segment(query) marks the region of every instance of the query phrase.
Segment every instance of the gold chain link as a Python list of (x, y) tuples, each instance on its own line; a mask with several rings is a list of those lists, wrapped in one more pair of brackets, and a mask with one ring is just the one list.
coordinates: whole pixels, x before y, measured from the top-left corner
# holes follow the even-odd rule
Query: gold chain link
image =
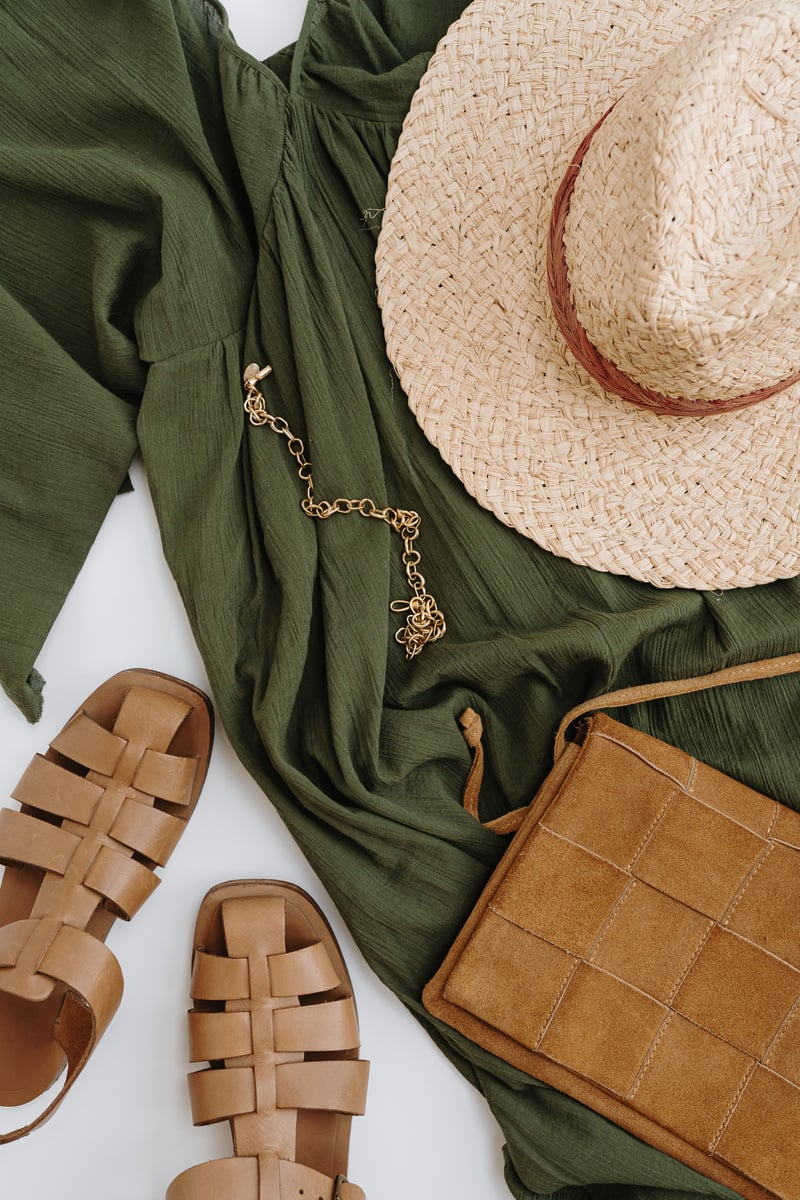
[(323, 520), (335, 515), (353, 513), (384, 521), (402, 537), (404, 545), (403, 561), (409, 585), (413, 594), (410, 600), (390, 602), (391, 611), (408, 613), (405, 626), (396, 631), (395, 639), (405, 647), (406, 659), (411, 660), (430, 642), (438, 640), (446, 631), (445, 619), (434, 598), (426, 589), (425, 579), (419, 570), (420, 555), (414, 544), (418, 536), (421, 519), (416, 511), (390, 507), (379, 507), (370, 498), (354, 499), (340, 498), (330, 501), (316, 499), (311, 465), (306, 457), (303, 441), (294, 435), (284, 418), (275, 416), (268, 412), (258, 383), (272, 372), (271, 366), (260, 367), (256, 364), (248, 364), (243, 375), (245, 397), (244, 408), (253, 426), (268, 425), (273, 431), (286, 439), (289, 452), (298, 464), (300, 478), (306, 485), (306, 496), (300, 503), (306, 515)]

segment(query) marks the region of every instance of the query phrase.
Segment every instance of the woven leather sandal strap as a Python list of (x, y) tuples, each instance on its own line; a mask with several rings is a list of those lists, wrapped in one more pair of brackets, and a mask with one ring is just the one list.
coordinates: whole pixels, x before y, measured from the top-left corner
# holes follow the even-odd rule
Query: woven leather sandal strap
[(555, 758), (558, 759), (566, 747), (566, 733), (570, 725), (581, 716), (598, 709), (621, 707), (657, 699), (687, 694), (733, 683), (794, 673), (800, 671), (800, 653), (796, 653), (734, 666), (704, 675), (678, 680), (629, 687), (599, 696), (583, 702), (568, 712), (559, 725), (555, 740)]
[[(233, 1200), (260, 1200), (263, 1195), (260, 1160), (254, 1157), (230, 1158), (212, 1161), (189, 1168), (174, 1179), (166, 1192), (166, 1200)], [(300, 1195), (315, 1200), (367, 1200), (361, 1188), (340, 1176), (334, 1179), (297, 1163), (279, 1160), (277, 1166), (278, 1192), (268, 1192), (271, 1200), (296, 1200)]]
[(269, 955), (270, 984), (272, 995), (284, 997), (307, 995), (324, 992), (336, 987), (340, 981), (337, 972), (332, 964), (326, 948), (320, 941), (299, 950)]
[[(276, 1106), (283, 1109), (300, 1108), (340, 1112), (352, 1115), (362, 1115), (365, 1110), (369, 1065), (364, 1059), (333, 1061), (286, 1063), (276, 1065)], [(210, 1068), (188, 1074), (188, 1087), (194, 1124), (203, 1125), (256, 1111), (257, 1103), (254, 1072), (251, 1066)]]
[(242, 1067), (210, 1068), (190, 1073), (187, 1080), (193, 1123), (200, 1126), (237, 1116), (256, 1112), (256, 1094), (254, 1073), (251, 1066)]
[(193, 1063), (218, 1061), (252, 1054), (251, 1015), (246, 1011), (204, 1012), (190, 1011), (188, 1017), (190, 1054), (189, 1061)]
[[(88, 827), (92, 824), (105, 792), (104, 786), (78, 775), (37, 754), (32, 760), (12, 793), (12, 797), (25, 807), (66, 819)], [(109, 836), (162, 866), (167, 862), (185, 827), (184, 819), (152, 807), (148, 800), (151, 793), (147, 792), (142, 800), (128, 794), (123, 800), (108, 830)], [(192, 764), (194, 774), (194, 760), (177, 760)]]
[(37, 754), (31, 761), (10, 796), (21, 804), (55, 816), (72, 819), (85, 826), (90, 823), (102, 798), (104, 790), (102, 786)]
[(87, 1061), (95, 1044), (106, 1029), (120, 1003), (123, 989), (123, 977), (115, 956), (105, 945), (89, 934), (50, 918), (19, 921), (0, 928), (0, 992), (35, 1001), (46, 999), (57, 984), (65, 985), (66, 991), (54, 1032), (56, 1039), (63, 1047), (67, 1060), (67, 1071), (61, 1090), (52, 1102), (28, 1125), (0, 1136), (0, 1144), (16, 1140), (41, 1125), (60, 1103)]
[(132, 782), (135, 788), (144, 793), (174, 804), (187, 805), (190, 800), (198, 763), (197, 759), (167, 754), (148, 749), (144, 753), (134, 774)]
[(80, 837), (60, 827), (48, 823), (34, 816), (11, 809), (2, 808), (0, 812), (0, 859), (4, 864), (33, 866), (40, 870), (63, 874), (80, 843)]
[[(89, 775), (79, 775), (61, 762), (38, 755), (33, 759), (13, 793), (24, 812), (0, 811), (0, 862), (33, 867), (45, 873), (31, 916), (59, 915), (71, 925), (85, 926), (98, 905), (125, 919), (131, 919), (160, 883), (152, 868), (167, 862), (186, 825), (183, 809), (192, 798), (199, 760), (165, 753), (192, 708), (185, 700), (142, 687), (130, 687), (125, 694), (111, 733), (82, 711), (68, 723), (52, 744), (66, 760), (89, 768)], [(175, 806), (179, 815), (154, 807), (156, 798)], [(53, 824), (51, 817), (61, 818), (65, 825)]]
[(160, 883), (160, 879), (145, 865), (110, 846), (101, 846), (84, 877), (83, 886), (103, 897), (106, 907), (125, 920), (131, 919)]
[(278, 1108), (311, 1109), (338, 1112), (361, 1116), (365, 1111), (369, 1066), (367, 1060), (353, 1060), (325, 1061), (309, 1061), (279, 1064), (276, 1068), (276, 1100)]
[(129, 689), (122, 702), (112, 732), (101, 726), (84, 712), (76, 714), (51, 743), (51, 748), (64, 757), (104, 777), (116, 777), (141, 792), (168, 802), (182, 805), (189, 803), (198, 766), (197, 760), (166, 753), (173, 738), (191, 711), (191, 706), (179, 698), (136, 685)]
[(249, 973), (248, 960), (244, 958), (231, 958), (219, 956), (199, 950), (195, 952), (192, 970), (191, 995), (194, 999), (213, 1001), (244, 999), (249, 998)]
[(156, 751), (165, 752), (191, 711), (191, 705), (179, 697), (170, 693), (135, 684), (128, 689), (123, 699), (114, 723), (114, 733), (130, 741), (144, 744)]
[[(354, 1001), (350, 998), (320, 1004), (276, 1009), (273, 1014), (274, 1051), (279, 1052), (320, 1052), (358, 1049), (359, 1035)], [(250, 1012), (245, 1011), (215, 1012), (190, 1011), (188, 1015), (190, 1052), (190, 1062), (216, 1061), (249, 1055), (253, 1050)]]
[(275, 1009), (273, 1015), (274, 1047), (277, 1052), (328, 1052), (358, 1049), (360, 1039), (355, 1005), (351, 996), (341, 1000)]
[(113, 775), (121, 759), (127, 744), (124, 738), (117, 736), (111, 731), (99, 725), (84, 712), (80, 712), (71, 719), (51, 742), (51, 747), (64, 757), (82, 766), (108, 776)]
[[(31, 815), (8, 809), (0, 809), (0, 861), (17, 865), (29, 865), (60, 878), (65, 878), (71, 869), (82, 842), (82, 837)], [(130, 919), (161, 882), (150, 869), (125, 853), (104, 843), (71, 883), (97, 895), (109, 909), (125, 919)]]
[(152, 807), (133, 797), (127, 797), (123, 802), (109, 830), (111, 837), (160, 866), (165, 866), (187, 826), (183, 816), (175, 816)]

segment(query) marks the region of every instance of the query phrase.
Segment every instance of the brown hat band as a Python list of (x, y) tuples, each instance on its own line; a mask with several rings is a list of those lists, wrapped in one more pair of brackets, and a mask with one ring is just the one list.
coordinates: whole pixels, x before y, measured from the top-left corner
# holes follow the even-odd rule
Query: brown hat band
[(562, 334), (574, 357), (606, 391), (634, 404), (660, 414), (683, 415), (702, 415), (736, 410), (764, 400), (784, 390), (800, 380), (800, 370), (788, 378), (753, 392), (736, 397), (711, 400), (667, 396), (639, 384), (608, 359), (593, 345), (580, 321), (571, 297), (564, 239), (565, 224), (575, 183), (584, 157), (595, 133), (613, 109), (613, 104), (582, 140), (556, 193), (551, 216), (547, 248), (547, 276), (548, 288), (555, 317)]

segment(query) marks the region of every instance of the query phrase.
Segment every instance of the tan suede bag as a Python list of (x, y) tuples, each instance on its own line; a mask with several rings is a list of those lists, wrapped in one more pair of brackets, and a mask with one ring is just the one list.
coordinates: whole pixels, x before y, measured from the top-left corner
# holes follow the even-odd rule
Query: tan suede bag
[[(682, 752), (594, 711), (800, 669), (800, 654), (723, 670), (712, 675), (625, 690), (596, 698), (567, 714), (557, 734), (555, 766), (530, 805), (487, 824), (498, 832), (516, 834), (422, 1000), (429, 1012), (507, 1062), (582, 1102), (633, 1134), (751, 1200), (800, 1200), (800, 815)], [(463, 802), (475, 817), (483, 763), (479, 719), (468, 709), (461, 720), (475, 755)]]

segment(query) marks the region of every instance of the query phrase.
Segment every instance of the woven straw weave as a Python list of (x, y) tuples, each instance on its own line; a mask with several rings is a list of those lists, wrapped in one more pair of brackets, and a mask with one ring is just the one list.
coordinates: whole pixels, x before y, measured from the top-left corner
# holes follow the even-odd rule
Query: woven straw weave
[(704, 0), (688, 5), (661, 0), (581, 0), (572, 3), (475, 0), (441, 43), (413, 101), (392, 167), (376, 266), (388, 350), (419, 423), (472, 495), (501, 520), (554, 553), (591, 567), (667, 587), (718, 589), (758, 584), (800, 573), (800, 526), (795, 519), (800, 479), (800, 384), (739, 411), (699, 416), (663, 415), (638, 408), (606, 392), (572, 357), (556, 324), (546, 286), (546, 245), (553, 198), (579, 142), (615, 101), (619, 102), (595, 136), (575, 185), (565, 237), (573, 304), (594, 345), (639, 382), (667, 393), (714, 400), (746, 393), (794, 375), (800, 364), (800, 48), (800, 4), (793, 0), (746, 5)]

